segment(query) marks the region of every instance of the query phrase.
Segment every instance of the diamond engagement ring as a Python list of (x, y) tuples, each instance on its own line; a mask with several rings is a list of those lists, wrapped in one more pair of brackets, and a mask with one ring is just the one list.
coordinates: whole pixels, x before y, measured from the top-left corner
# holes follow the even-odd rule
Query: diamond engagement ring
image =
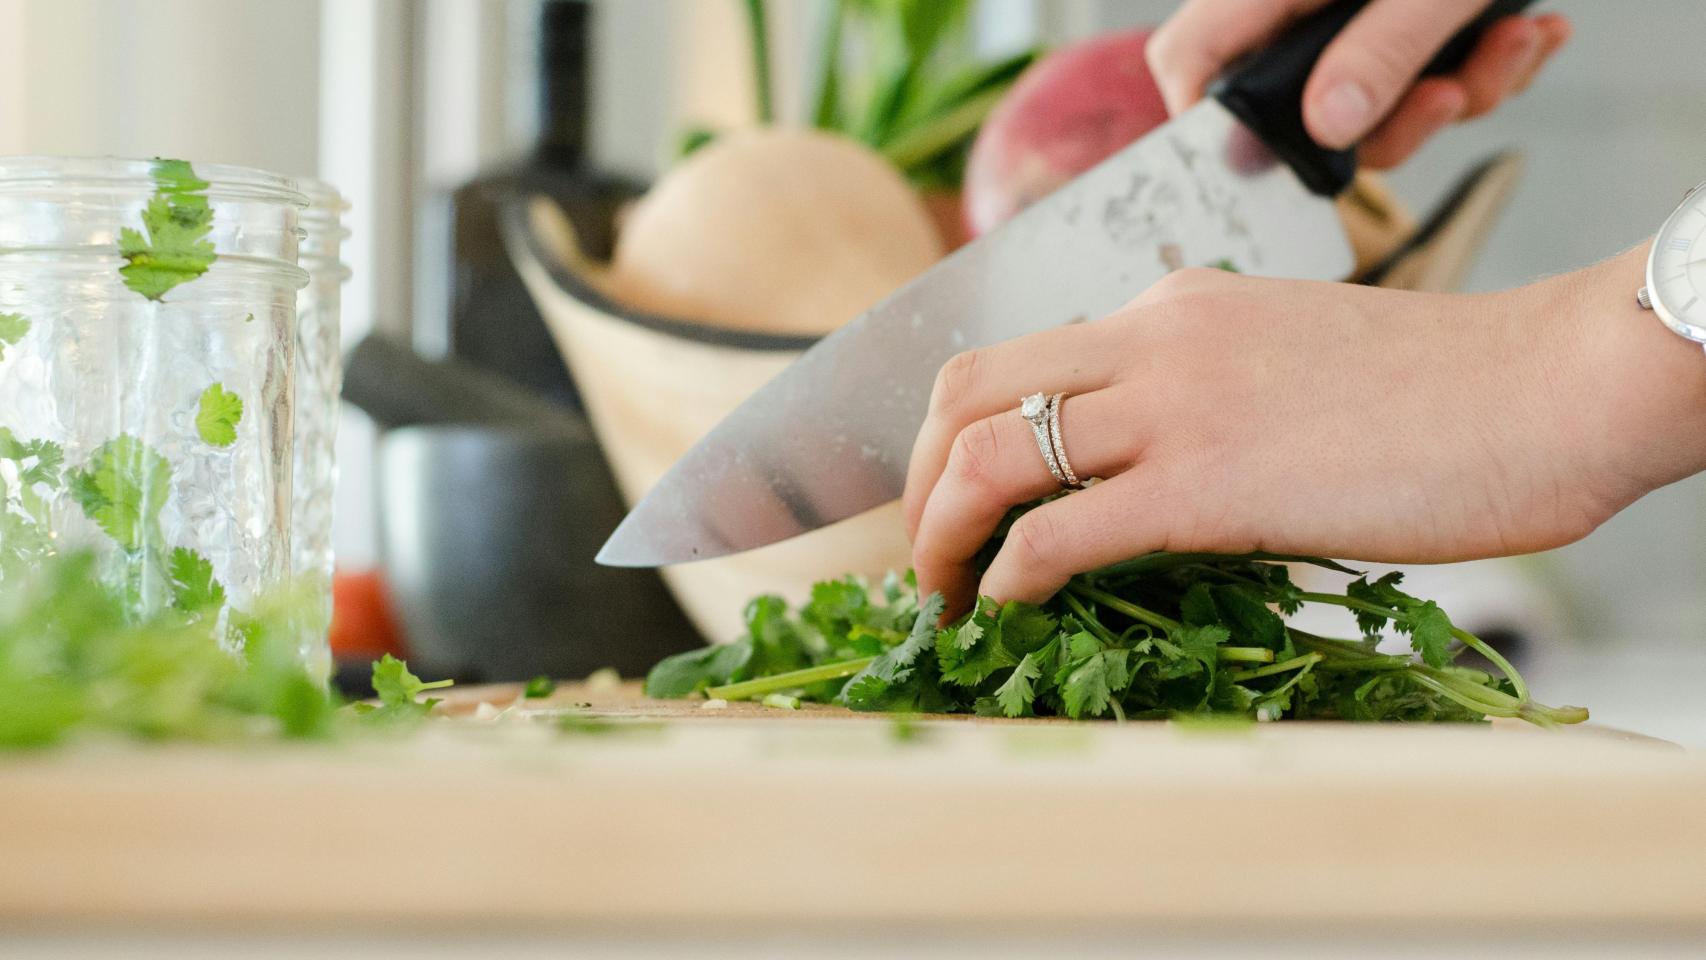
[(1040, 452), (1051, 475), (1065, 488), (1076, 489), (1081, 486), (1065, 457), (1064, 446), (1059, 430), (1059, 410), (1065, 394), (1056, 394), (1051, 397), (1040, 393), (1025, 396), (1021, 401), (1019, 413), (1031, 426)]

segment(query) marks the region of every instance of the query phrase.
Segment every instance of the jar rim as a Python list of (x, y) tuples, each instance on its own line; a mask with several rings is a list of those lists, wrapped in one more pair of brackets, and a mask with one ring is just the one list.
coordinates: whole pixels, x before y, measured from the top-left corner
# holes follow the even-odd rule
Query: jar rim
[(302, 226), (308, 239), (317, 244), (330, 246), (334, 253), (338, 243), (350, 236), (352, 231), (343, 223), (343, 215), (351, 209), (351, 204), (334, 185), (326, 181), (310, 178), (297, 178), (297, 185), (308, 201), (307, 207), (299, 216), (299, 222)]
[[(146, 160), (115, 157), (20, 155), (0, 157), (0, 194), (47, 185), (74, 186), (134, 185), (152, 189), (157, 159)], [(306, 209), (310, 201), (296, 179), (256, 168), (228, 164), (195, 162), (191, 164), (197, 176), (210, 183), (204, 194), (210, 199), (240, 200), (276, 203)]]

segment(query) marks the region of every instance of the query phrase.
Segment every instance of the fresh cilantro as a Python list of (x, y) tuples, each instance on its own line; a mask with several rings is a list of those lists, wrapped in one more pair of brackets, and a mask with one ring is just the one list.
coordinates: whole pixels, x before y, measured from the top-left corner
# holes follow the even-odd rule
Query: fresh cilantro
[(648, 673), (644, 686), (647, 695), (655, 698), (668, 699), (691, 696), (711, 687), (731, 682), (752, 656), (752, 644), (748, 641), (713, 646), (672, 656), (660, 662)]
[(241, 397), (224, 389), (223, 384), (215, 383), (206, 388), (200, 395), (195, 423), (198, 434), (204, 442), (217, 447), (229, 447), (236, 441), (237, 428), (243, 416), (244, 406)]
[(156, 191), (140, 215), (145, 233), (128, 227), (120, 229), (119, 252), (128, 263), (119, 270), (127, 287), (150, 300), (159, 301), (174, 287), (202, 276), (217, 259), (214, 246), (207, 238), (212, 229), (213, 211), (204, 193), (211, 184), (197, 177), (189, 163), (176, 160), (157, 160), (152, 168)]
[[(1365, 605), (1354, 608), (1357, 622), (1364, 635), (1370, 637), (1378, 637), (1390, 620), (1386, 611), (1402, 605), (1411, 599), (1396, 588), (1402, 580), (1402, 573), (1394, 571), (1371, 583), (1363, 576), (1347, 586), (1346, 595), (1353, 600), (1358, 601)], [(1373, 607), (1385, 608), (1379, 611)]]
[(172, 475), (170, 463), (139, 439), (127, 434), (99, 446), (84, 467), (71, 471), (68, 490), (83, 512), (126, 551), (137, 552), (150, 542), (158, 540), (158, 517), (168, 498)]
[[(674, 656), (655, 667), (646, 685), (652, 696), (688, 696), (704, 691), (719, 698), (760, 700), (773, 695), (836, 703), (864, 711), (975, 713), (982, 716), (1195, 717), (1401, 721), (1475, 721), (1491, 716), (1523, 718), (1542, 725), (1583, 721), (1585, 709), (1548, 707), (1533, 700), (1514, 669), (1481, 640), (1455, 627), (1438, 604), (1406, 595), (1396, 572), (1373, 580), (1323, 558), (1154, 553), (1079, 575), (1056, 597), (1041, 605), (980, 600), (973, 611), (938, 629), (942, 597), (915, 600), (915, 580), (891, 577), (878, 597), (853, 578), (821, 584), (796, 619), (776, 598), (761, 598), (748, 607), (749, 634), (736, 644)], [(1292, 628), (1284, 619), (1307, 604), (1329, 604), (1354, 611), (1365, 635), (1362, 639), (1330, 639)], [(1307, 592), (1291, 581), (1286, 563), (1307, 563), (1356, 577), (1343, 594)], [(1505, 676), (1497, 677), (1450, 666), (1458, 642), (1486, 656)], [(1375, 643), (1388, 626), (1410, 638), (1416, 656), (1382, 655)], [(991, 557), (1009, 523), (981, 555)]]
[(0, 313), (0, 361), (4, 361), (6, 354), (6, 347), (18, 344), (31, 328), (30, 322), (22, 314)]
[(541, 699), (549, 697), (554, 693), (557, 687), (556, 681), (545, 675), (535, 677), (528, 681), (523, 690), (523, 699)]
[(80, 736), (123, 736), (147, 739), (238, 742), (276, 738), (323, 738), (402, 729), (431, 712), (432, 701), (416, 702), (422, 692), (449, 684), (421, 682), (402, 661), (387, 656), (373, 667), (378, 703), (347, 708), (302, 666), (298, 651), (304, 595), (289, 588), (264, 595), (242, 610), (226, 607), (230, 617), (208, 617), (191, 609), (224, 602), (206, 561), (187, 550), (173, 551), (170, 564), (180, 604), (138, 615), (125, 592), (102, 577), (102, 563), (90, 552), (59, 553), (27, 567), (12, 567), (0, 581), (0, 749), (47, 746)]
[(995, 698), (1005, 716), (1018, 717), (1030, 713), (1035, 697), (1034, 682), (1041, 678), (1041, 669), (1031, 654), (1026, 654), (1005, 681), (996, 689)]
[(210, 561), (189, 548), (177, 548), (171, 552), (169, 564), (174, 606), (181, 610), (192, 612), (206, 610), (216, 610), (224, 606), (226, 597), (224, 588), (216, 578)]
[(840, 702), (853, 709), (862, 711), (939, 712), (952, 709), (955, 699), (941, 688), (938, 659), (932, 655), (936, 646), (936, 624), (944, 611), (945, 603), (940, 595), (932, 595), (921, 606), (906, 640), (876, 658), (848, 681), (839, 696)]
[(1115, 703), (1114, 695), (1125, 689), (1131, 679), (1127, 669), (1128, 649), (1115, 649), (1096, 652), (1072, 665), (1062, 685), (1062, 694), (1068, 716), (1078, 718), (1085, 715), (1098, 716), (1108, 711)]
[(428, 717), (441, 700), (433, 698), (420, 701), (419, 696), (425, 691), (451, 686), (454, 681), (446, 680), (426, 683), (409, 671), (406, 663), (390, 654), (386, 654), (373, 664), (371, 681), (378, 704), (364, 703), (355, 705), (356, 712), (377, 721), (409, 721)]
[(1413, 647), (1426, 664), (1436, 667), (1444, 667), (1451, 661), (1450, 648), (1453, 638), (1453, 626), (1448, 616), (1435, 602), (1430, 600), (1414, 606), (1410, 611), (1411, 618), (1405, 632), (1410, 634)]
[(51, 519), (51, 494), (60, 484), (64, 452), (59, 445), (45, 440), (20, 441), (8, 428), (0, 427), (0, 461), (11, 461), (15, 483), (9, 483), (0, 471), (0, 575), (10, 566), (36, 564), (58, 551)]

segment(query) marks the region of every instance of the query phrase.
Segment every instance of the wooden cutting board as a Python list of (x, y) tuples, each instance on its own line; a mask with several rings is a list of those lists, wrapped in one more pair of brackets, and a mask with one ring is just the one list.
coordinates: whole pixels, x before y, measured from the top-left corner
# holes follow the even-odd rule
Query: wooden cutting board
[(104, 744), (0, 759), (0, 923), (150, 922), (193, 926), (261, 922), (303, 929), (381, 921), (443, 926), (637, 921), (677, 931), (804, 921), (923, 921), (957, 923), (1192, 922), (1311, 926), (1324, 923), (1667, 924), (1706, 929), (1706, 761), (1654, 740), (1588, 728), (1551, 732), (1520, 726), (1263, 725), (1236, 727), (928, 719), (904, 723), (812, 706), (795, 713), (739, 703), (708, 711), (698, 701), (648, 702), (632, 687), (566, 686), (532, 709), (575, 714), (574, 732), (526, 719), (474, 720), (512, 703), (514, 687), (458, 691), (448, 720), (415, 738), (336, 745), (222, 749)]

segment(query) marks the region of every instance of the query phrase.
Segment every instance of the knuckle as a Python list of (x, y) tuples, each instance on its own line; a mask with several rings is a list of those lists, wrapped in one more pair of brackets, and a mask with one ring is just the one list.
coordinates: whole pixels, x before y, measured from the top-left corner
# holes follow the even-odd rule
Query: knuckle
[(1001, 457), (1001, 438), (993, 422), (986, 419), (970, 424), (956, 436), (950, 456), (950, 471), (956, 481), (976, 489), (987, 487)]
[(1013, 558), (1022, 571), (1049, 573), (1059, 566), (1063, 543), (1061, 526), (1049, 510), (1033, 510), (1014, 523), (1008, 534), (1007, 544), (1014, 551)]
[(1368, 45), (1359, 49), (1356, 73), (1373, 86), (1372, 92), (1377, 101), (1391, 102), (1420, 70), (1428, 58), (1429, 51), (1422, 45), (1423, 41), (1411, 33), (1400, 33), (1389, 38), (1389, 42)]
[(1145, 45), (1144, 54), (1145, 60), (1152, 73), (1159, 76), (1167, 73), (1177, 65), (1180, 51), (1177, 39), (1177, 28), (1170, 22), (1158, 28), (1150, 37)]
[(1203, 267), (1188, 267), (1171, 271), (1147, 289), (1141, 297), (1141, 301), (1151, 303), (1200, 295), (1216, 288), (1229, 275), (1224, 271)]
[(931, 407), (932, 412), (939, 414), (952, 410), (975, 389), (981, 375), (982, 359), (979, 351), (967, 351), (950, 358), (939, 370), (932, 390)]

